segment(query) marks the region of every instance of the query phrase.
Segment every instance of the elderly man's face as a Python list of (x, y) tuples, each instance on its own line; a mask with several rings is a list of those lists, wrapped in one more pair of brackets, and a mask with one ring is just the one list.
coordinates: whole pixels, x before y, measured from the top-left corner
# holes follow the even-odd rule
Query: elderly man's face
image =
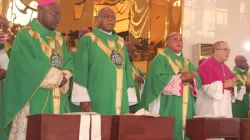
[(129, 59), (132, 63), (133, 62), (135, 58), (136, 55), (135, 54), (136, 49), (134, 45), (132, 44), (128, 45), (127, 46), (128, 53)]
[(109, 9), (104, 11), (103, 10), (102, 16), (99, 18), (101, 18), (99, 22), (99, 28), (107, 32), (112, 32), (116, 24), (116, 17), (114, 12), (110, 9), (109, 11)]
[(40, 14), (41, 14), (42, 21), (40, 21), (45, 27), (52, 31), (56, 29), (62, 17), (61, 14), (59, 6), (55, 3), (53, 3), (43, 7), (43, 9)]
[(218, 59), (222, 62), (223, 62), (227, 61), (230, 53), (230, 50), (228, 44), (224, 42), (221, 42), (219, 46), (215, 48), (215, 53), (214, 53), (217, 59)]
[(248, 70), (249, 68), (249, 66), (245, 57), (242, 57), (239, 63), (240, 63), (239, 66), (240, 69), (244, 70)]
[(181, 52), (183, 48), (183, 44), (182, 37), (179, 33), (176, 33), (176, 34), (169, 38), (168, 41), (168, 48), (174, 52), (176, 53), (180, 53)]
[(7, 19), (6, 19), (2, 17), (0, 17), (0, 29), (2, 29), (6, 31), (7, 31), (9, 26), (8, 27), (8, 23)]

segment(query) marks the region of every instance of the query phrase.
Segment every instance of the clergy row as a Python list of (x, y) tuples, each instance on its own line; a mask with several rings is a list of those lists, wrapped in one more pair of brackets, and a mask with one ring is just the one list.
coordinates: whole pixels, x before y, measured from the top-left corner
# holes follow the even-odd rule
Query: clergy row
[[(38, 17), (32, 21), (29, 25), (19, 31), (12, 45), (10, 56), (8, 56), (10, 48), (7, 44), (9, 37), (8, 31), (3, 28), (0, 31), (0, 39), (1, 49), (0, 58), (6, 60), (10, 58), (8, 63), (1, 64), (0, 75), (3, 80), (7, 68), (7, 74), (4, 83), (0, 106), (1, 112), (0, 119), (0, 139), (4, 140), (8, 139), (13, 140), (25, 140), (26, 134), (27, 120), (26, 116), (37, 114), (59, 114), (71, 112), (71, 102), (76, 105), (80, 106), (80, 111), (89, 112), (93, 111), (103, 115), (113, 115), (126, 114), (144, 108), (153, 114), (164, 116), (170, 116), (174, 117), (174, 140), (179, 140), (188, 139), (185, 135), (185, 125), (186, 119), (196, 116), (219, 116), (232, 117), (232, 101), (234, 112), (236, 117), (247, 117), (248, 103), (248, 96), (249, 88), (247, 72), (248, 68), (247, 62), (245, 58), (241, 56), (236, 58), (236, 66), (233, 73), (224, 62), (228, 60), (230, 49), (226, 42), (220, 41), (213, 45), (213, 56), (202, 63), (197, 72), (190, 60), (184, 57), (182, 51), (183, 47), (182, 36), (178, 33), (171, 33), (167, 38), (168, 45), (163, 52), (159, 53), (153, 60), (148, 71), (146, 79), (133, 62), (135, 50), (133, 44), (124, 42), (122, 38), (118, 36), (114, 30), (116, 19), (115, 13), (109, 8), (105, 8), (101, 9), (98, 15), (98, 27), (91, 32), (83, 36), (76, 47), (74, 53), (68, 51), (64, 40), (60, 33), (56, 32), (55, 30), (61, 18), (60, 9), (54, 0), (41, 0), (38, 6)], [(7, 27), (7, 21), (3, 16), (0, 17), (1, 27)], [(67, 99), (70, 95), (72, 100)]]

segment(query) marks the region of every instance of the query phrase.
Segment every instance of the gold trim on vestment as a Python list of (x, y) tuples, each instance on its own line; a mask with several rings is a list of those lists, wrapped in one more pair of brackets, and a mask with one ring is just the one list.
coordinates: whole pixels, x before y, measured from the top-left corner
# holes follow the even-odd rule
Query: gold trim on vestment
[[(53, 102), (54, 114), (60, 114), (60, 93), (61, 95), (59, 87), (57, 87), (52, 90), (53, 96)], [(46, 37), (49, 42), (50, 47), (52, 50), (56, 50), (55, 42), (53, 38), (51, 37)], [(59, 53), (58, 54), (61, 56)], [(57, 49), (59, 49), (58, 47)], [(62, 57), (61, 58), (62, 60)]]
[(4, 50), (7, 54), (8, 52), (8, 51), (11, 47), (12, 46), (8, 43), (5, 43), (4, 46)]
[[(63, 55), (62, 50), (63, 42), (63, 38), (58, 31), (57, 33), (56, 31), (56, 37), (57, 47), (57, 51), (59, 55), (59, 57), (60, 55), (63, 63)], [(62, 63), (62, 65), (63, 65), (63, 64)]]
[(130, 65), (132, 72), (133, 79), (135, 80), (136, 76), (140, 76), (140, 74), (138, 70), (138, 69), (135, 68), (134, 64), (130, 64)]
[[(55, 40), (51, 37), (46, 36), (47, 41), (48, 39), (49, 45), (42, 39), (39, 32), (36, 32), (34, 31), (30, 28), (28, 28), (30, 34), (33, 38), (37, 38), (40, 41), (41, 47), (43, 51), (50, 61), (51, 63), (50, 57), (51, 59), (53, 48), (55, 51), (56, 49), (58, 54), (61, 58), (63, 64), (63, 57), (62, 50), (63, 39), (59, 33), (57, 31), (56, 34), (56, 41), (55, 43)], [(60, 88), (56, 87), (58, 88), (53, 89), (52, 94), (53, 92), (53, 96), (54, 112), (55, 114), (59, 114), (60, 112), (60, 97), (61, 93), (60, 92)], [(56, 43), (57, 42), (57, 49), (56, 47)]]
[(116, 68), (116, 74), (117, 72), (116, 80), (117, 84), (116, 85), (116, 115), (120, 115), (121, 114), (122, 100), (122, 96), (123, 80), (123, 70), (118, 68)]
[(32, 38), (37, 38), (40, 42), (41, 47), (46, 56), (50, 59), (50, 57), (52, 54), (52, 50), (44, 41), (44, 39), (43, 41), (39, 33), (38, 32), (34, 32), (31, 28), (28, 28), (28, 30)]
[[(183, 84), (183, 96), (182, 94), (183, 98), (182, 111), (182, 122), (183, 130), (185, 129), (186, 125), (186, 120), (188, 108), (188, 101), (189, 101), (188, 97), (189, 89), (189, 85), (187, 84)], [(169, 62), (169, 63), (177, 76), (178, 72), (179, 74), (180, 69), (182, 69), (186, 72), (190, 71), (188, 69), (188, 64), (189, 62), (187, 58), (184, 58), (184, 69), (182, 66), (181, 62), (178, 60), (176, 60), (176, 64), (174, 63), (170, 57), (171, 56), (169, 56), (164, 53), (160, 53), (165, 56), (166, 56), (166, 58)], [(184, 135), (184, 130), (183, 133), (183, 138), (185, 134)]]
[(48, 89), (48, 93), (46, 101), (43, 108), (42, 113), (44, 113), (44, 111), (47, 105), (49, 99), (50, 93), (50, 89)]
[[(115, 105), (116, 111), (116, 115), (120, 115), (121, 113), (122, 99), (122, 95), (123, 89), (122, 91), (123, 85), (123, 69), (124, 63), (121, 69), (117, 68), (113, 62), (109, 59), (113, 65), (116, 69), (116, 101)], [(92, 33), (89, 33), (85, 35), (88, 36), (90, 36), (93, 42), (95, 42), (104, 53), (109, 57), (111, 56), (112, 50), (116, 50), (115, 42), (112, 40), (108, 40), (109, 47), (104, 44), (101, 40)], [(124, 42), (119, 36), (118, 38), (118, 48), (117, 52), (123, 57), (123, 61), (125, 60), (124, 57), (123, 48)]]
[[(124, 41), (122, 42), (118, 37), (118, 41), (117, 39), (119, 46), (118, 44), (118, 49), (117, 51), (116, 47), (113, 47), (112, 49), (104, 44), (101, 40), (92, 33), (89, 33), (84, 36), (90, 36), (93, 42), (95, 42), (108, 57), (111, 57), (110, 56), (112, 52), (112, 50), (114, 50), (118, 52), (119, 52), (119, 53), (123, 58), (124, 59), (123, 49)], [(110, 60), (110, 58), (109, 59), (114, 66), (116, 67), (114, 63)], [(110, 40), (107, 41), (110, 42)]]
[(61, 95), (60, 88), (58, 87), (54, 89), (53, 89), (52, 93), (53, 91), (53, 100), (54, 110), (54, 114), (60, 114), (60, 103)]
[[(243, 86), (246, 86), (246, 83), (248, 82), (247, 74), (243, 74), (242, 76), (235, 71), (233, 71), (236, 75), (238, 79), (241, 81), (242, 84), (243, 84)], [(243, 77), (242, 77), (243, 76)]]
[(43, 82), (41, 80), (41, 82), (34, 92), (33, 93), (32, 95), (25, 104), (20, 111), (16, 113), (12, 119), (5, 125), (4, 124), (4, 128), (2, 130), (4, 135), (8, 140), (8, 137), (5, 132), (4, 130), (14, 119), (17, 115), (18, 114), (23, 110), (23, 109), (30, 101), (36, 93), (39, 88), (40, 88), (40, 84)]

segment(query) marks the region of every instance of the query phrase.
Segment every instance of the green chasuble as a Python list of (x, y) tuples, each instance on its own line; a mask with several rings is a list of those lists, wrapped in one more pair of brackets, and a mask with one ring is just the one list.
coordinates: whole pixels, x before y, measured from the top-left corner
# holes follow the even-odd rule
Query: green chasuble
[(130, 63), (128, 57), (127, 49), (123, 39), (117, 35), (114, 31), (110, 34), (105, 33), (98, 28), (93, 30), (93, 33), (89, 33), (82, 37), (77, 46), (77, 52), (74, 56), (75, 73), (75, 77), (74, 82), (82, 88), (87, 89), (87, 93), (90, 99), (92, 107), (92, 111), (101, 114), (111, 115), (120, 114), (124, 114), (129, 112), (129, 108), (128, 93), (127, 91), (129, 87), (134, 87), (134, 82), (132, 78), (132, 73), (130, 67)]
[[(132, 71), (134, 82), (135, 87), (136, 91), (136, 95), (138, 102), (140, 102), (141, 96), (141, 91), (143, 87), (141, 87), (137, 84), (135, 80), (136, 76), (140, 76), (144, 78), (145, 78), (143, 74), (140, 69), (136, 66), (134, 62), (130, 62), (130, 66)], [(138, 104), (131, 106), (132, 111), (134, 114), (137, 110), (138, 112)], [(142, 84), (141, 86), (143, 86)]]
[(70, 111), (68, 100), (68, 95), (59, 93), (60, 98), (53, 97), (52, 93), (53, 89), (41, 88), (40, 85), (47, 74), (52, 67), (52, 62), (50, 56), (54, 53), (50, 47), (54, 44), (55, 50), (62, 58), (61, 70), (69, 70), (72, 74), (73, 70), (73, 60), (71, 55), (66, 49), (66, 44), (61, 35), (55, 31), (50, 31), (39, 23), (35, 18), (26, 28), (20, 30), (17, 35), (15, 39), (12, 47), (10, 60), (5, 84), (2, 97), (2, 103), (0, 113), (3, 117), (0, 125), (1, 129), (0, 138), (1, 140), (5, 140), (9, 135), (12, 122), (16, 115), (21, 112), (25, 105), (29, 105), (29, 114), (31, 115), (44, 113), (45, 114), (54, 114), (54, 106), (53, 101), (56, 100), (60, 103), (59, 113), (71, 112)]
[[(11, 45), (7, 43), (8, 44), (0, 44), (0, 51), (4, 50), (4, 51), (8, 56), (9, 57), (10, 57), (11, 47)], [(4, 79), (0, 81), (0, 109), (1, 109), (2, 100), (2, 96), (3, 88), (5, 84), (5, 79)], [(0, 111), (0, 125), (2, 121), (3, 123), (3, 115), (1, 113), (3, 112)], [(1, 137), (1, 133), (0, 135)]]
[[(182, 54), (179, 56), (177, 55), (167, 48), (163, 52), (159, 54), (153, 59), (149, 69), (140, 104), (140, 108), (148, 108), (150, 104), (160, 97), (160, 103), (159, 116), (169, 116), (174, 117), (174, 140), (183, 140), (183, 126), (185, 125), (185, 121), (183, 125), (183, 118), (186, 119), (192, 118), (195, 114), (195, 104), (194, 97), (192, 93), (191, 88), (187, 88), (187, 92), (185, 96), (188, 100), (186, 106), (187, 110), (186, 114), (186, 118), (182, 116), (183, 114), (183, 106), (184, 100), (183, 98), (184, 92), (182, 96), (170, 95), (163, 94), (161, 93), (166, 85), (170, 82), (172, 76), (176, 75), (173, 69), (169, 60), (177, 65), (177, 62), (184, 67), (184, 58)], [(186, 69), (191, 72), (196, 72), (196, 77), (197, 87), (200, 88), (201, 84), (200, 78), (195, 68), (190, 61), (186, 59), (188, 62)], [(189, 139), (185, 136), (184, 140), (188, 140)]]
[[(7, 43), (5, 44), (0, 44), (0, 51), (4, 51), (7, 55), (9, 57), (10, 57), (11, 47), (11, 45)], [(5, 79), (1, 80), (0, 81), (0, 104), (1, 106), (2, 98), (2, 92), (5, 81)], [(0, 116), (1, 118), (1, 114)]]
[[(233, 117), (236, 118), (248, 118), (249, 101), (249, 93), (245, 93), (244, 97), (243, 95), (243, 100), (237, 100), (237, 98), (233, 104), (232, 102), (232, 107)], [(244, 71), (243, 71), (236, 67), (234, 67), (234, 75), (238, 77), (237, 88), (238, 92), (238, 94), (241, 89), (241, 87), (247, 85), (245, 84), (249, 82), (249, 81), (247, 73), (248, 73), (248, 70)]]

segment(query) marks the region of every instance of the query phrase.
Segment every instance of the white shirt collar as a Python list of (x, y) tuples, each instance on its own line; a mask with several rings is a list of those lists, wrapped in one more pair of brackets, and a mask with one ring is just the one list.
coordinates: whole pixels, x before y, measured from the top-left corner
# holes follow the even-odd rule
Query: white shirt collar
[(240, 71), (245, 72), (245, 70), (239, 68), (239, 70), (242, 70)]
[(100, 30), (106, 34), (111, 35), (112, 35), (112, 32), (107, 32), (99, 28)]
[(178, 56), (181, 56), (181, 52), (175, 54)]

